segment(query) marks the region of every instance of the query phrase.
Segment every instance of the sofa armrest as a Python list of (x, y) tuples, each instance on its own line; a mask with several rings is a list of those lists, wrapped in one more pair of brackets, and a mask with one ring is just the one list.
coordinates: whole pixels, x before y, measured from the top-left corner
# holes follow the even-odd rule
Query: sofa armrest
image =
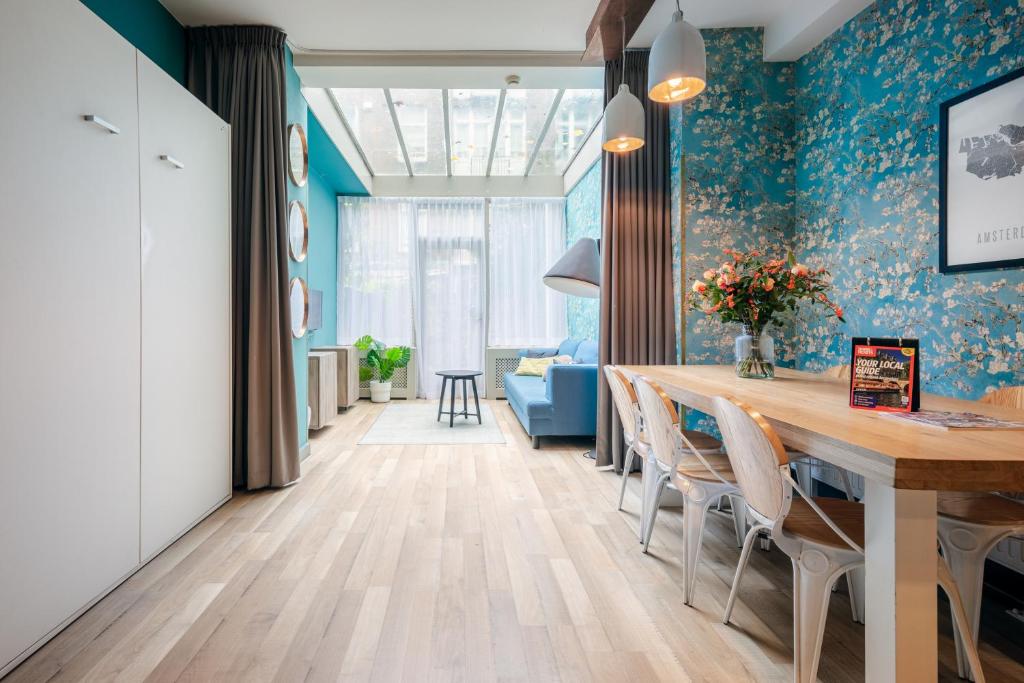
[(530, 348), (520, 349), (517, 353), (518, 357), (554, 357), (557, 353), (558, 349), (554, 347), (534, 347)]
[(596, 427), (598, 373), (596, 364), (556, 364), (549, 367), (545, 389), (547, 398), (551, 401), (557, 421), (565, 426), (567, 434), (591, 434)]

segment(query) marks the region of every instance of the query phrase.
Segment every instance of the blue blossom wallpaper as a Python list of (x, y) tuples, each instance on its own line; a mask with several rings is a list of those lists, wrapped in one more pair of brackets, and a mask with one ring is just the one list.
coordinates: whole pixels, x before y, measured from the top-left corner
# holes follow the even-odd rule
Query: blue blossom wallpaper
[(939, 105), (944, 100), (1024, 65), (1024, 5), (1017, 0), (960, 1), (956, 0), (878, 1), (799, 61), (795, 70), (796, 158), (795, 241), (800, 259), (833, 271), (837, 299), (846, 309), (847, 324), (804, 316), (794, 328), (799, 366), (815, 370), (846, 361), (850, 335), (901, 335), (921, 338), (923, 381), (926, 390), (942, 394), (977, 397), (993, 386), (1024, 383), (1024, 272), (1020, 269), (947, 276), (938, 272)]
[[(601, 238), (601, 161), (594, 163), (585, 175), (571, 190), (566, 199), (566, 247), (572, 246), (581, 237)], [(599, 300), (568, 296), (567, 301), (568, 333), (571, 338), (597, 340), (599, 329)]]
[[(763, 62), (761, 28), (703, 30), (707, 53), (708, 89), (695, 100), (673, 107), (671, 114), (672, 187), (679, 188), (685, 171), (685, 221), (680, 217), (681, 194), (674, 191), (672, 201), (676, 282), (677, 327), (685, 320), (685, 354), (687, 363), (709, 364), (733, 362), (733, 340), (740, 330), (695, 311), (680, 312), (683, 293), (681, 283), (688, 285), (705, 270), (722, 264), (724, 247), (745, 250), (757, 248), (782, 255), (793, 247), (795, 190), (794, 161), (793, 64)], [(777, 343), (778, 360), (791, 363), (794, 353), (783, 344)], [(770, 334), (781, 342), (792, 336), (784, 331), (774, 331)], [(679, 254), (686, 252), (685, 277)], [(685, 235), (679, 227), (685, 223)]]

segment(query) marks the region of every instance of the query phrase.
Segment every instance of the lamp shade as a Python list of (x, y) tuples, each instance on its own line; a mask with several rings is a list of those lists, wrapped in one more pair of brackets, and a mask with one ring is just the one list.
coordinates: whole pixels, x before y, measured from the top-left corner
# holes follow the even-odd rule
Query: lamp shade
[(623, 83), (619, 87), (617, 93), (608, 103), (605, 109), (603, 121), (602, 148), (607, 151), (615, 153), (621, 153), (638, 149), (645, 144), (644, 137), (645, 119), (643, 106), (640, 100), (630, 92), (629, 86)]
[(661, 32), (652, 45), (648, 67), (648, 95), (651, 100), (663, 103), (679, 102), (693, 98), (706, 88), (706, 55), (703, 37), (697, 28), (684, 20), (682, 12), (673, 13), (672, 22)]
[(599, 251), (597, 241), (591, 238), (581, 238), (555, 263), (542, 278), (545, 285), (563, 293), (586, 298), (600, 298), (600, 274), (601, 268)]

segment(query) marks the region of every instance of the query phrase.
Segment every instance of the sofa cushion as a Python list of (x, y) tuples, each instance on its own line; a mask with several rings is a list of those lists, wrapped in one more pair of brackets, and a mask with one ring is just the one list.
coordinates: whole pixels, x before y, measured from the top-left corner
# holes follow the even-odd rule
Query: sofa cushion
[(516, 375), (509, 373), (504, 378), (506, 397), (510, 403), (516, 404), (520, 410), (530, 418), (550, 418), (552, 414), (552, 405), (546, 394), (545, 383), (541, 377)]
[(555, 359), (554, 357), (533, 358), (525, 357), (520, 359), (517, 369), (515, 371), (515, 375), (542, 377), (546, 372), (547, 367), (554, 363)]
[(574, 363), (581, 364), (598, 364), (598, 344), (594, 341), (586, 340), (579, 343), (578, 347), (574, 354), (573, 359)]
[(573, 356), (576, 352), (582, 340), (576, 340), (568, 338), (560, 343), (555, 355), (558, 356), (566, 355)]

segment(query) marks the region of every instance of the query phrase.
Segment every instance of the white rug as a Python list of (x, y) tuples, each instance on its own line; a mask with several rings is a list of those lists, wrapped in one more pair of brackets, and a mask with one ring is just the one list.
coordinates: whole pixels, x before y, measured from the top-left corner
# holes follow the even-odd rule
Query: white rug
[(468, 418), (456, 416), (454, 427), (449, 427), (449, 416), (443, 415), (441, 421), (437, 421), (437, 403), (420, 403), (407, 405), (392, 403), (383, 410), (358, 443), (363, 444), (411, 445), (418, 444), (505, 444), (505, 439), (489, 405), (481, 404), (482, 425), (475, 416)]

